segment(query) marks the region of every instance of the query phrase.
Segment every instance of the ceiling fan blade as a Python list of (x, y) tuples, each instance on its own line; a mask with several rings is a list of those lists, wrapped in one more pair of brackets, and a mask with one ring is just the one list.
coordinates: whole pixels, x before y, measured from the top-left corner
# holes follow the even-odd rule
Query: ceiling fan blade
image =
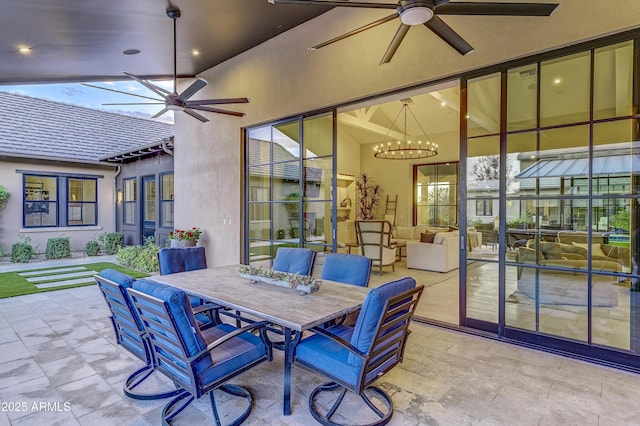
[(183, 102), (191, 97), (197, 92), (203, 88), (207, 85), (207, 81), (203, 79), (197, 79), (179, 95), (176, 97), (176, 101)]
[(407, 33), (411, 26), (401, 23), (398, 29), (384, 55), (381, 61), (380, 65), (390, 62)]
[(433, 16), (432, 19), (425, 23), (424, 25), (432, 31), (462, 55), (464, 55), (473, 51), (473, 47), (443, 21), (437, 16)]
[(169, 109), (165, 107), (160, 111), (151, 117), (153, 119), (157, 118), (169, 111)]
[(113, 92), (137, 97), (156, 101), (163, 102), (165, 102), (161, 99), (158, 99), (146, 96), (136, 94), (109, 88), (98, 86), (86, 83), (82, 83), (82, 85), (89, 87)]
[(368, 24), (346, 33), (324, 42), (314, 46), (310, 47), (309, 50), (316, 50), (336, 42), (370, 29), (387, 22), (398, 17), (397, 13), (388, 16), (380, 19)]
[[(198, 110), (204, 111), (223, 114), (241, 117), (245, 115), (244, 113), (233, 111), (215, 108), (206, 107), (202, 106), (193, 106), (188, 108)], [(185, 112), (189, 110), (185, 109)]]
[(207, 122), (210, 120), (208, 119), (200, 114), (199, 114), (192, 110), (187, 108), (186, 108), (182, 111), (201, 121), (202, 122)]
[(452, 3), (447, 3), (436, 7), (436, 14), (441, 15), (497, 15), (520, 16), (550, 16), (559, 5), (547, 3), (502, 3), (480, 2), (456, 2)]
[(248, 103), (250, 99), (246, 98), (228, 98), (224, 99), (218, 99), (200, 100), (186, 101), (185, 104), (188, 107), (207, 105), (231, 104), (238, 103)]
[(162, 88), (143, 80), (132, 74), (126, 71), (123, 71), (123, 73), (132, 79), (138, 82), (147, 88), (160, 96), (164, 97), (170, 94), (171, 93)]
[(390, 3), (380, 3), (358, 2), (351, 2), (347, 0), (340, 1), (304, 0), (268, 0), (269, 3), (273, 4), (296, 5), (328, 6), (331, 7), (356, 7), (371, 8), (394, 9), (398, 7), (398, 2)]

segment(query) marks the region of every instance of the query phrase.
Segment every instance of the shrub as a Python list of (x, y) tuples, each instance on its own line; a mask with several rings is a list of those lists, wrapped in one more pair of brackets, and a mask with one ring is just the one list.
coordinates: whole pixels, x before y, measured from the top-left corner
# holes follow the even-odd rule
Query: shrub
[(31, 241), (28, 237), (23, 239), (23, 241), (16, 243), (12, 245), (10, 260), (15, 263), (27, 263), (36, 256), (36, 252), (34, 248), (31, 244)]
[(59, 237), (55, 238), (48, 238), (47, 243), (45, 254), (45, 258), (49, 260), (67, 258), (71, 257), (71, 253), (70, 240), (68, 237)]
[(100, 243), (95, 240), (91, 240), (86, 243), (85, 250), (85, 252), (87, 256), (96, 256), (99, 254), (100, 250)]
[(157, 255), (159, 251), (159, 247), (155, 243), (155, 238), (150, 237), (145, 240), (145, 245), (129, 246), (120, 249), (116, 256), (117, 261), (123, 266), (145, 272), (155, 272), (159, 270)]
[(109, 255), (113, 255), (117, 254), (119, 250), (122, 246), (122, 234), (114, 232), (104, 233), (100, 235), (98, 239), (101, 244), (105, 252)]

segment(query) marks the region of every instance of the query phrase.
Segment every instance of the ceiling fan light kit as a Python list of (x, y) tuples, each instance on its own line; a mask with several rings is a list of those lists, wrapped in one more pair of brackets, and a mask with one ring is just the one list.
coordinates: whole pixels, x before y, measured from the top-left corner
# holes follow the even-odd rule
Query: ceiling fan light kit
[[(159, 104), (164, 104), (164, 108), (151, 118), (157, 118), (169, 111), (182, 111), (202, 122), (207, 122), (210, 120), (195, 111), (203, 111), (241, 117), (245, 114), (240, 112), (217, 108), (213, 108), (206, 105), (214, 105), (248, 103), (249, 99), (245, 98), (210, 99), (206, 100), (190, 100), (190, 98), (207, 85), (207, 81), (200, 78), (195, 81), (179, 94), (177, 92), (177, 39), (176, 32), (177, 20), (181, 15), (180, 9), (170, 6), (166, 11), (167, 16), (173, 21), (173, 92), (170, 92), (150, 82), (141, 79), (126, 71), (122, 71), (125, 75), (141, 84), (148, 89), (160, 97), (154, 98), (88, 84), (84, 84), (87, 86), (155, 101)], [(110, 105), (141, 105), (140, 103), (124, 103), (122, 104), (107, 104)], [(147, 102), (142, 105), (146, 105), (155, 104)]]
[(410, 28), (422, 24), (462, 55), (466, 55), (474, 50), (472, 46), (442, 20), (439, 16), (450, 15), (495, 16), (550, 16), (559, 5), (554, 3), (486, 2), (482, 1), (472, 2), (458, 2), (447, 0), (400, 0), (392, 3), (340, 0), (267, 0), (273, 4), (344, 7), (361, 8), (395, 9), (396, 13), (312, 47), (309, 50), (316, 50), (390, 21), (396, 18), (400, 19), (400, 25), (381, 60), (381, 65), (390, 62)]

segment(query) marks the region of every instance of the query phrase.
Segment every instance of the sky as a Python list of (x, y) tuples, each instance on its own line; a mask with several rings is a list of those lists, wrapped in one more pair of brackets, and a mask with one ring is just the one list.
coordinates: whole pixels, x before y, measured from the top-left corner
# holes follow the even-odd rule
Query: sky
[[(145, 103), (153, 101), (91, 87), (78, 83), (66, 83), (64, 84), (50, 84), (28, 85), (0, 86), (0, 91), (13, 93), (96, 109), (105, 110), (117, 113), (145, 118), (149, 118), (162, 109), (164, 105), (102, 105), (106, 103)], [(135, 81), (123, 81), (88, 83), (93, 85), (133, 94), (157, 98), (157, 95)], [(172, 92), (173, 80), (155, 81), (153, 83)], [(173, 123), (173, 112), (169, 111), (156, 120)]]

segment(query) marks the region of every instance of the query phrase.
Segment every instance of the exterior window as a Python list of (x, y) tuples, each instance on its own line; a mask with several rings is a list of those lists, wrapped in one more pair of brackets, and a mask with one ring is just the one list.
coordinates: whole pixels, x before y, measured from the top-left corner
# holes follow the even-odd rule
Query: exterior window
[(24, 178), (24, 193), (23, 222), (25, 227), (54, 227), (58, 226), (58, 206), (57, 197), (58, 181), (57, 177), (26, 175)]
[(174, 228), (174, 173), (164, 174), (161, 177), (161, 197), (160, 201), (161, 215), (161, 227)]
[(135, 219), (136, 211), (137, 191), (136, 178), (131, 178), (129, 179), (124, 179), (123, 183), (124, 187), (123, 196), (123, 220), (124, 224), (133, 225), (136, 223)]
[(414, 186), (417, 203), (414, 210), (415, 214), (413, 222), (419, 225), (442, 226), (457, 225), (458, 203), (458, 162), (448, 163), (414, 166)]
[(67, 202), (67, 222), (68, 226), (89, 225), (97, 225), (97, 179), (89, 179), (67, 178), (68, 195)]
[(493, 216), (492, 201), (493, 200), (476, 200), (476, 215), (479, 216)]

